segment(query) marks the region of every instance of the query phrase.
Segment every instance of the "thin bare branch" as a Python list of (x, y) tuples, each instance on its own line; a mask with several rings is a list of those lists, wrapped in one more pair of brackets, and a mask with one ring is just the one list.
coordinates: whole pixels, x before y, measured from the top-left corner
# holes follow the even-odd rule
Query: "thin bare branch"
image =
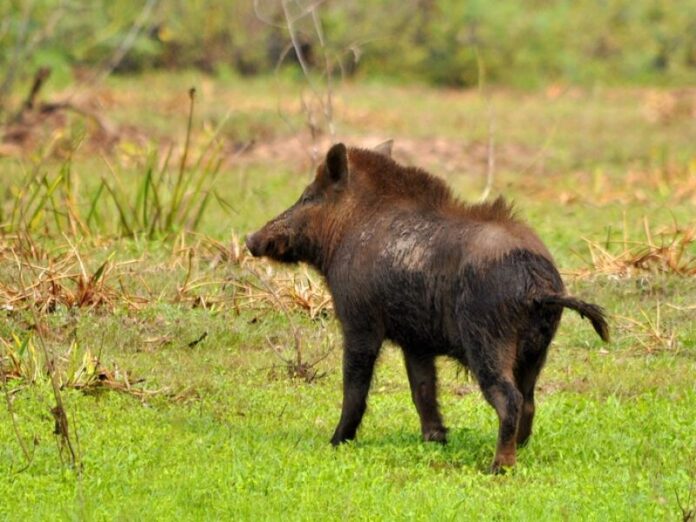
[(30, 452), (20, 432), (11, 397), (9, 392), (6, 375), (2, 368), (0, 368), (0, 375), (2, 379), (3, 388), (8, 412), (10, 416), (16, 439), (26, 460), (26, 465), (17, 472), (21, 472), (25, 470), (30, 466), (33, 460), (35, 445), (31, 452)]

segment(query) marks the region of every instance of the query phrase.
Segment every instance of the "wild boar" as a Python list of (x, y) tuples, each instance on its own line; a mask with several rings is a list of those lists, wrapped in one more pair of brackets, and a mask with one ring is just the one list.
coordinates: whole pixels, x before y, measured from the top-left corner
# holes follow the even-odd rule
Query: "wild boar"
[(601, 339), (608, 341), (608, 328), (602, 308), (567, 295), (550, 253), (533, 230), (516, 218), (502, 197), (491, 203), (468, 204), (458, 201), (443, 181), (418, 168), (402, 166), (392, 160), (387, 150), (378, 151), (344, 147), (340, 142), (330, 148), (314, 179), (295, 204), (245, 240), (253, 256), (265, 256), (284, 263), (306, 262), (317, 269), (327, 282), (344, 335), (342, 415), (330, 443), (335, 445), (354, 438), (364, 413), (374, 365), (385, 338), (402, 348), (413, 401), (419, 415), (424, 440), (446, 442), (446, 431), (437, 403), (435, 356), (447, 355), (461, 362), (474, 375), (486, 400), (494, 407), (499, 419), (497, 450), (491, 467), (494, 472), (515, 464), (517, 446), (525, 444), (531, 433), (535, 410), (534, 388), (564, 308), (569, 308), (588, 318)]

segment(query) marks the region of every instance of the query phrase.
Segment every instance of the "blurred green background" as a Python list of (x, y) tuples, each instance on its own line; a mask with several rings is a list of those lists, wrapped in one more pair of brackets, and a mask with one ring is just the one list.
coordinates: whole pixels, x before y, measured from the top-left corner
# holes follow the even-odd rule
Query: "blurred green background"
[[(551, 82), (620, 84), (684, 85), (696, 82), (696, 0), (465, 0), (432, 0), (324, 1), (304, 0), (284, 3), (296, 31), (309, 65), (324, 69), (327, 56), (332, 69), (345, 75), (376, 76), (448, 86), (474, 86), (482, 81), (530, 89)], [(284, 55), (286, 64), (293, 63), (283, 5), (279, 0), (236, 1), (222, 0), (102, 0), (84, 1), (56, 0), (7, 0), (0, 3), (0, 100), (6, 98), (14, 85), (30, 76), (38, 66), (51, 66), (55, 81), (72, 77), (76, 69), (107, 65), (123, 48), (129, 51), (114, 64), (116, 73), (129, 73), (153, 68), (198, 69), (218, 74), (253, 75), (272, 71)], [(298, 16), (314, 5), (321, 17), (319, 32), (311, 16)], [(326, 35), (323, 48), (319, 37)]]

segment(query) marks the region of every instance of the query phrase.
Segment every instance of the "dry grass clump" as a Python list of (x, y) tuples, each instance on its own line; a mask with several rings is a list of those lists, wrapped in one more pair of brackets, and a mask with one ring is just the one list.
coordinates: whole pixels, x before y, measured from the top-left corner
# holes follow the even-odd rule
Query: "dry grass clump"
[(38, 246), (27, 237), (23, 236), (5, 237), (0, 247), (0, 266), (6, 267), (8, 277), (0, 281), (0, 300), (2, 308), (9, 311), (33, 308), (39, 313), (54, 312), (57, 307), (94, 309), (101, 308), (111, 309), (117, 303), (129, 300), (110, 281), (114, 272), (114, 264), (108, 259), (99, 264), (94, 270), (89, 270), (77, 248), (70, 242), (63, 248), (51, 253)]
[[(172, 253), (171, 267), (185, 268), (186, 273), (183, 283), (177, 287), (176, 302), (185, 302), (197, 307), (231, 307), (235, 309), (276, 310), (281, 302), (287, 309), (305, 312), (313, 319), (332, 310), (332, 300), (322, 280), (304, 266), (295, 271), (277, 270), (277, 265), (264, 259), (250, 257), (237, 235), (233, 234), (228, 244), (197, 234), (181, 235)], [(232, 268), (222, 277), (217, 277), (215, 269), (221, 267)], [(194, 265), (206, 264), (207, 268), (196, 275)], [(187, 238), (194, 238), (194, 243), (187, 243)]]
[(676, 330), (669, 326), (668, 322), (664, 321), (660, 302), (658, 300), (654, 316), (641, 308), (641, 317), (636, 319), (631, 317), (618, 316), (617, 319), (621, 320), (628, 336), (638, 343), (645, 353), (653, 353), (663, 351), (678, 351), (679, 345)]
[[(181, 234), (173, 247), (170, 258), (156, 265), (144, 259), (134, 259), (116, 262), (113, 254), (96, 263), (66, 237), (64, 242), (50, 251), (38, 245), (25, 235), (6, 235), (0, 239), (0, 266), (5, 274), (0, 277), (0, 308), (9, 311), (34, 309), (40, 314), (51, 313), (59, 308), (109, 311), (119, 307), (137, 310), (152, 304), (166, 302), (204, 308), (272, 310), (281, 302), (289, 309), (307, 313), (313, 318), (330, 311), (332, 307), (330, 295), (320, 278), (305, 267), (295, 271), (279, 270), (269, 261), (249, 257), (235, 234), (229, 244), (196, 234)], [(143, 274), (144, 269), (183, 273), (182, 280), (172, 289), (159, 290), (150, 288)]]
[[(329, 312), (333, 309), (332, 300), (324, 284), (304, 266), (299, 273), (284, 272), (276, 272), (271, 264), (258, 262), (259, 266), (249, 272), (257, 279), (234, 283), (241, 299), (239, 304), (247, 308), (277, 308), (279, 301), (289, 308), (306, 312), (312, 319)], [(265, 276), (260, 276), (258, 268), (265, 268)], [(265, 285), (258, 282), (262, 278), (269, 280)]]
[(672, 229), (652, 232), (646, 217), (644, 223), (645, 241), (630, 241), (625, 238), (616, 244), (608, 242), (604, 244), (586, 239), (590, 257), (588, 267), (579, 271), (575, 275), (583, 277), (590, 277), (598, 274), (625, 277), (630, 277), (639, 273), (650, 272), (666, 273), (684, 276), (691, 276), (696, 275), (696, 227), (692, 226), (684, 228), (676, 227)]

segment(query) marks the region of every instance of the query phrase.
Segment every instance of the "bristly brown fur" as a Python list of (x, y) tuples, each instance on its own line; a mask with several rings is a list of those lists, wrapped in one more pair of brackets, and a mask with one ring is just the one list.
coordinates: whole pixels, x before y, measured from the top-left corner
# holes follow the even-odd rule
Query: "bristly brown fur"
[(502, 223), (516, 221), (512, 205), (508, 204), (502, 196), (491, 202), (468, 204), (457, 199), (443, 180), (417, 167), (403, 167), (387, 156), (366, 149), (350, 148), (348, 154), (353, 167), (352, 173), (365, 176), (370, 190), (383, 196), (391, 196), (404, 200), (412, 200), (422, 206), (441, 210), (447, 213), (479, 221), (496, 221)]

